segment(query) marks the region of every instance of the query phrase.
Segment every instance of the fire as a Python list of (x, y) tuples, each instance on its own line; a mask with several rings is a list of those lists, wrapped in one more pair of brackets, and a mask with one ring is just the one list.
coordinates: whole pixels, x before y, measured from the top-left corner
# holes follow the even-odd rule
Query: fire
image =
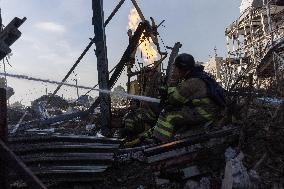
[[(144, 34), (142, 34), (139, 43), (139, 48), (142, 53), (143, 59), (145, 63), (150, 64), (154, 62), (158, 58), (158, 54), (154, 46), (153, 42), (151, 38), (146, 39), (144, 36)], [(141, 20), (137, 11), (134, 7), (130, 12), (129, 17), (128, 15), (129, 20), (128, 25), (128, 29), (130, 29), (134, 32), (137, 28)]]

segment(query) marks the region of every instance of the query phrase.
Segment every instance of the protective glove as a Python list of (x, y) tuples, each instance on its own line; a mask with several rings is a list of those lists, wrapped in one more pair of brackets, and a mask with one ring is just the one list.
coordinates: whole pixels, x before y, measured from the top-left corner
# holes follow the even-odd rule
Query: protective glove
[(168, 95), (168, 87), (166, 86), (162, 86), (158, 88), (158, 96), (162, 99), (166, 99)]
[(162, 86), (158, 88), (158, 95), (161, 100), (160, 103), (160, 108), (162, 108), (167, 104), (168, 94), (168, 90), (167, 86)]
[(141, 143), (141, 139), (139, 138), (137, 138), (133, 140), (125, 143), (124, 146), (126, 148), (131, 148), (136, 146), (140, 144)]

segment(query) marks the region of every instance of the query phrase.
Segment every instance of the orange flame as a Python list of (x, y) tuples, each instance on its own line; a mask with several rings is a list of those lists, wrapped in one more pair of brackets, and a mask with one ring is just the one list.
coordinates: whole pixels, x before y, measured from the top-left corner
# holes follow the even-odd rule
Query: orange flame
[[(139, 43), (139, 48), (142, 53), (143, 59), (145, 63), (150, 64), (154, 62), (158, 58), (158, 54), (154, 47), (154, 46), (153, 42), (151, 38), (146, 38), (145, 39), (144, 34), (142, 34)], [(130, 29), (134, 32), (137, 28), (141, 20), (137, 11), (134, 7), (130, 12), (129, 17), (128, 15), (129, 20), (128, 25), (128, 29)]]

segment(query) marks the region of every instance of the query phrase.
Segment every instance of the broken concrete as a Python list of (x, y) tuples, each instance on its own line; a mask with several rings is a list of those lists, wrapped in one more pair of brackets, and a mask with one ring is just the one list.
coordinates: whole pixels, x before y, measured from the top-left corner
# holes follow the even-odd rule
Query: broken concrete
[[(226, 164), (223, 182), (222, 183), (222, 189), (244, 189), (248, 188), (253, 189), (257, 189), (260, 183), (259, 181), (259, 177), (256, 172), (256, 171), (252, 170), (248, 172), (242, 161), (244, 159), (244, 155), (241, 151), (237, 157), (233, 157), (235, 156), (235, 151), (230, 148), (226, 151), (227, 164), (226, 162)], [(233, 158), (229, 159), (229, 156)]]
[(222, 189), (244, 189), (249, 188), (250, 184), (249, 176), (247, 172), (247, 170), (244, 166), (242, 162), (243, 157), (240, 157), (244, 155), (242, 155), (227, 161), (225, 169), (225, 173), (224, 178), (222, 184)]

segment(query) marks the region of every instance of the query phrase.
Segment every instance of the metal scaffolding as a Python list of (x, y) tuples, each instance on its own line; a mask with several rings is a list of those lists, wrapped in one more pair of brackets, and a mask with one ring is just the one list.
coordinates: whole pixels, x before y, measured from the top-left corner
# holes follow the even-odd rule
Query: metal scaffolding
[(265, 1), (261, 2), (259, 1), (250, 1), (251, 5), (241, 12), (241, 16), (228, 27), (225, 32), (227, 43), (228, 56), (222, 67), (222, 84), (229, 90), (237, 82), (243, 79), (239, 78), (248, 78), (248, 76), (252, 74), (254, 79), (254, 85), (257, 89), (261, 89), (269, 87), (274, 83), (284, 78), (283, 77), (283, 63), (284, 25), (284, 6), (274, 1)]

